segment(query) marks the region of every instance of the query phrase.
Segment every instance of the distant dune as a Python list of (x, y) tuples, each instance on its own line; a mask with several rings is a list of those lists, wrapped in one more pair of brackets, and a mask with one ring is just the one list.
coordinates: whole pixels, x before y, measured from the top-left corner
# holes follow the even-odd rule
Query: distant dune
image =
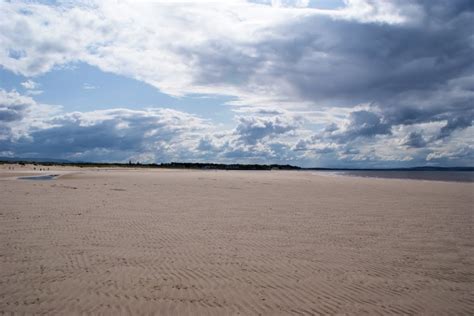
[[(91, 314), (262, 315), (386, 314), (471, 314), (474, 309), (474, 245), (473, 222), (474, 184), (333, 176), (308, 172), (286, 171), (265, 172), (53, 167), (49, 170), (34, 170), (29, 166), (12, 168), (0, 165), (0, 313), (57, 314)], [(54, 181), (17, 180), (18, 176), (58, 174)]]

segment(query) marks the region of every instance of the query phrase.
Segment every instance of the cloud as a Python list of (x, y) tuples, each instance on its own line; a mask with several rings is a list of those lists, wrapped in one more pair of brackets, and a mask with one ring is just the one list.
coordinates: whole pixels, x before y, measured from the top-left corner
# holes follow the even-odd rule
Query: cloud
[(301, 125), (301, 121), (295, 118), (281, 115), (270, 117), (257, 117), (253, 116), (247, 117), (242, 116), (237, 118), (238, 124), (234, 132), (237, 136), (239, 141), (243, 142), (245, 144), (253, 145), (265, 138), (271, 138), (294, 131)]
[(23, 95), (14, 90), (8, 91), (0, 89), (0, 151), (5, 152), (10, 151), (10, 144), (21, 138), (27, 139), (31, 131), (47, 127), (49, 125), (44, 121), (52, 115), (57, 113), (60, 108), (61, 107), (44, 104), (38, 104), (34, 99), (29, 96)]
[(467, 113), (466, 112), (463, 116), (451, 117), (449, 118), (445, 126), (444, 126), (440, 129), (439, 138), (444, 138), (450, 136), (452, 132), (456, 131), (454, 130), (464, 129), (473, 125), (474, 116), (474, 112), (472, 111)]
[(26, 90), (26, 94), (29, 95), (39, 95), (43, 93), (43, 91), (38, 89), (37, 89), (40, 85), (40, 84), (30, 79), (27, 80), (21, 83), (21, 86)]
[(15, 91), (9, 92), (0, 89), (0, 121), (9, 123), (10, 122), (19, 121), (23, 119), (26, 115), (28, 109), (35, 103), (32, 99), (21, 95)]
[(310, 1), (308, 0), (272, 0), (270, 4), (274, 7), (297, 7), (301, 8), (308, 7)]
[(413, 20), (423, 18), (423, 10), (421, 1), (393, 0), (389, 1), (371, 0), (345, 0), (347, 5), (340, 14), (345, 18), (351, 18), (358, 21), (395, 24), (412, 21)]
[(422, 134), (418, 132), (411, 132), (403, 141), (403, 145), (414, 148), (421, 148), (425, 147), (427, 143)]
[(332, 134), (332, 138), (340, 142), (344, 142), (345, 143), (357, 138), (362, 137), (373, 137), (377, 135), (386, 135), (391, 134), (391, 126), (383, 121), (383, 119), (378, 115), (376, 113), (364, 110), (359, 111), (355, 111), (350, 113), (349, 120), (349, 124), (346, 128), (342, 133), (337, 133), (337, 128), (333, 125), (330, 126), (325, 130), (329, 132), (336, 131), (336, 133)]
[(28, 90), (32, 90), (36, 89), (39, 85), (38, 83), (30, 79), (28, 79), (28, 80), (21, 83), (21, 84), (24, 88)]
[(439, 150), (432, 152), (427, 155), (426, 160), (430, 162), (436, 162), (441, 165), (453, 165), (452, 161), (454, 161), (454, 165), (459, 163), (461, 161), (467, 165), (472, 165), (472, 158), (474, 155), (474, 146), (470, 145), (458, 147), (453, 150)]
[(237, 161), (251, 163), (283, 163), (291, 161), (297, 163), (298, 155), (292, 149), (292, 142), (300, 136), (301, 127), (304, 122), (302, 118), (286, 111), (275, 109), (269, 111), (240, 111), (241, 115), (236, 117), (236, 126), (231, 130), (224, 130), (217, 133), (203, 135), (200, 140), (196, 150), (196, 156), (204, 160), (208, 160), (226, 162), (233, 162)]
[(91, 84), (87, 83), (83, 83), (83, 84), (82, 88), (86, 90), (93, 90), (97, 89), (97, 87)]
[(204, 136), (204, 137), (200, 139), (196, 149), (201, 152), (217, 152), (219, 149), (218, 145), (215, 144), (212, 138), (208, 136)]

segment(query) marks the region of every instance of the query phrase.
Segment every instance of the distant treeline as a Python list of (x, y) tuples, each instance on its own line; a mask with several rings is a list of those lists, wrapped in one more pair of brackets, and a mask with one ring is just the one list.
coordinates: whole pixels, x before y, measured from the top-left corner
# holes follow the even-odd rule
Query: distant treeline
[(303, 170), (326, 171), (385, 171), (383, 172), (390, 171), (464, 171), (462, 172), (469, 171), (474, 171), (474, 167), (449, 167), (427, 166), (420, 166), (418, 167), (396, 168), (302, 168)]
[(0, 160), (0, 164), (18, 164), (22, 165), (29, 164), (47, 166), (63, 166), (86, 167), (102, 167), (111, 168), (115, 167), (134, 168), (154, 168), (177, 169), (198, 169), (221, 170), (299, 170), (302, 168), (295, 166), (289, 165), (269, 164), (271, 165), (259, 164), (228, 164), (206, 163), (182, 162), (161, 163), (159, 164), (154, 163), (148, 164), (138, 163), (140, 162), (132, 163), (133, 162), (125, 163), (108, 163), (86, 162), (75, 162), (53, 161), (14, 160), (9, 159), (7, 160)]
[(259, 164), (228, 164), (206, 163), (188, 163), (172, 162), (170, 163), (163, 163), (159, 165), (162, 168), (185, 169), (207, 169), (230, 170), (276, 170), (274, 169), (283, 170), (298, 170), (302, 168), (290, 165), (285, 165), (273, 164), (269, 165)]

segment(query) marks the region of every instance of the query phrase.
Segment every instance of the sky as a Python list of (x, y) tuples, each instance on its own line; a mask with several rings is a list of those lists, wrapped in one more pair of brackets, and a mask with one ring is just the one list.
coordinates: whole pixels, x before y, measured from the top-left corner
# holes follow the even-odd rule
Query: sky
[(424, 166), (474, 166), (474, 0), (306, 0), (148, 1), (102, 0), (0, 1), (0, 157), (51, 158), (77, 161), (158, 163), (163, 162), (276, 163), (312, 167), (378, 168)]

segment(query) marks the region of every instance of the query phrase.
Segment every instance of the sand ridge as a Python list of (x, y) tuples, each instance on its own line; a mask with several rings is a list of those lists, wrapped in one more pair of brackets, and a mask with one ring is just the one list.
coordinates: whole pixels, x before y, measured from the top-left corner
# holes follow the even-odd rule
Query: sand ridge
[(474, 308), (473, 184), (318, 176), (312, 173), (282, 171), (278, 172), (141, 170), (97, 170), (65, 168), (63, 176), (54, 181), (33, 181), (3, 180), (0, 185), (0, 313), (88, 314), (241, 315), (328, 314), (471, 314)]

